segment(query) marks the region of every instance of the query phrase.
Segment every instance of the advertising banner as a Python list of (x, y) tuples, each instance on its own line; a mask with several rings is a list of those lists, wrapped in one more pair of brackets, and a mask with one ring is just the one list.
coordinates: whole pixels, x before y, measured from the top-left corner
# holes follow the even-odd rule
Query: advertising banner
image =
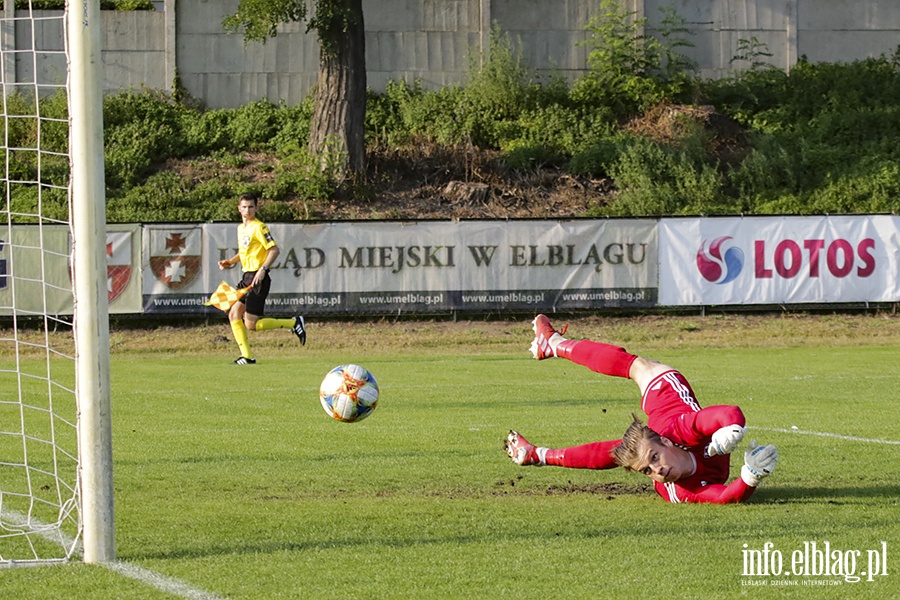
[[(72, 273), (70, 260), (72, 244), (69, 228), (64, 225), (14, 225), (5, 230), (7, 239), (0, 239), (0, 314), (6, 316), (14, 314), (55, 315), (71, 315), (74, 311)], [(107, 272), (106, 283), (110, 313), (141, 313), (141, 278), (134, 275), (138, 264), (135, 259), (140, 255), (138, 242), (140, 226), (136, 225), (109, 225), (106, 237)]]
[(73, 305), (72, 287), (69, 271), (70, 240), (68, 227), (62, 225), (28, 226), (5, 227), (0, 244), (0, 315), (14, 315), (71, 314)]
[[(272, 269), (272, 284), (267, 314), (374, 315), (446, 312), (537, 312), (666, 306), (894, 302), (900, 301), (900, 216), (857, 216), (688, 218), (609, 220), (347, 222), (270, 225), (281, 252)], [(236, 223), (109, 225), (106, 238), (107, 270), (106, 286), (111, 314), (222, 314), (204, 304), (222, 281), (236, 287), (241, 275), (239, 267), (220, 271), (217, 260), (237, 254)], [(0, 240), (0, 314), (72, 314), (69, 230), (63, 225), (21, 225), (7, 228)]]
[[(652, 307), (657, 301), (657, 222), (653, 220), (579, 220), (573, 221), (359, 222), (269, 225), (281, 252), (271, 271), (272, 283), (267, 311), (273, 314), (389, 314), (442, 311), (545, 311), (608, 307)], [(147, 225), (144, 229), (145, 273), (144, 311), (151, 313), (183, 313), (215, 311), (202, 305), (222, 280), (234, 286), (240, 278), (239, 267), (220, 272), (216, 262), (237, 253), (236, 224), (215, 223), (189, 227)], [(198, 243), (203, 257), (195, 269)]]
[(900, 300), (900, 217), (886, 216), (843, 216), (662, 219), (660, 223), (659, 303), (663, 306), (761, 304), (892, 302)]

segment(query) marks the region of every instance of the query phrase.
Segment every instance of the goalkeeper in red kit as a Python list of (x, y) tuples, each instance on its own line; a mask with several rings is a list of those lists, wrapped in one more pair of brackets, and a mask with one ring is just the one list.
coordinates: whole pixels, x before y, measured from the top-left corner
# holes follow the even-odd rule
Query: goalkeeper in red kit
[(642, 473), (653, 480), (656, 491), (668, 502), (723, 503), (742, 502), (751, 496), (760, 482), (772, 472), (777, 463), (778, 451), (774, 445), (757, 446), (755, 441), (750, 442), (739, 477), (728, 483), (730, 455), (742, 440), (746, 431), (744, 415), (739, 407), (724, 405), (701, 408), (690, 385), (681, 373), (668, 365), (628, 353), (624, 348), (589, 340), (569, 340), (554, 329), (546, 316), (538, 315), (534, 320), (535, 338), (530, 349), (536, 359), (564, 358), (600, 373), (634, 380), (641, 390), (641, 407), (648, 417), (646, 426), (635, 416), (622, 438), (559, 449), (536, 447), (515, 431), (510, 431), (504, 445), (507, 452), (517, 465), (549, 465), (573, 468), (610, 469), (619, 466)]

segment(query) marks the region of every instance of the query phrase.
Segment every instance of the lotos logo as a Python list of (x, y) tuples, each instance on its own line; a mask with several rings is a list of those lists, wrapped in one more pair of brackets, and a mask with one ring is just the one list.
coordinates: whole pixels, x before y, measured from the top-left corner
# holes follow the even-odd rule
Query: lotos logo
[(702, 276), (708, 281), (718, 284), (723, 284), (731, 282), (741, 273), (744, 263), (744, 253), (740, 248), (728, 242), (732, 240), (732, 236), (723, 236), (713, 240), (708, 246), (705, 239), (697, 254), (697, 266)]
[[(876, 270), (875, 239), (865, 238), (855, 245), (848, 240), (839, 238), (827, 244), (824, 239), (807, 239), (802, 241), (802, 246), (796, 241), (789, 239), (782, 240), (775, 245), (773, 252), (767, 251), (766, 240), (754, 240), (755, 260), (755, 278), (760, 279), (773, 278), (773, 271), (781, 278), (790, 279), (799, 275), (806, 268), (809, 278), (820, 278), (823, 261), (828, 272), (835, 278), (843, 278), (852, 274), (855, 268), (857, 277), (864, 278), (871, 276)], [(768, 263), (766, 258), (771, 258), (772, 262)]]

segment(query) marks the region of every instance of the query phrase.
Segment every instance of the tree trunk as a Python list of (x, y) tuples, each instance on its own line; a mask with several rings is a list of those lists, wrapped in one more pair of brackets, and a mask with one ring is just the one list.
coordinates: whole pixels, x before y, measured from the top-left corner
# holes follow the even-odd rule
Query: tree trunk
[(365, 169), (365, 118), (367, 89), (365, 55), (365, 35), (362, 5), (362, 0), (338, 0), (337, 4), (344, 10), (345, 18), (338, 9), (327, 27), (320, 29), (320, 64), (314, 100), (314, 111), (310, 125), (309, 152), (318, 158), (322, 169), (328, 168), (342, 183), (346, 179), (363, 173)]

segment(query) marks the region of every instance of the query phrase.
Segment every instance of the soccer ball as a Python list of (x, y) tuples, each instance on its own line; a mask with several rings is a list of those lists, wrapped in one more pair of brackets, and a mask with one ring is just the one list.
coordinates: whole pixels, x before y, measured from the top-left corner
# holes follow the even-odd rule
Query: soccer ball
[(366, 369), (356, 364), (346, 364), (334, 368), (326, 375), (321, 384), (319, 395), (322, 407), (329, 416), (342, 422), (355, 422), (366, 418), (376, 409), (379, 393), (379, 388), (374, 376)]

